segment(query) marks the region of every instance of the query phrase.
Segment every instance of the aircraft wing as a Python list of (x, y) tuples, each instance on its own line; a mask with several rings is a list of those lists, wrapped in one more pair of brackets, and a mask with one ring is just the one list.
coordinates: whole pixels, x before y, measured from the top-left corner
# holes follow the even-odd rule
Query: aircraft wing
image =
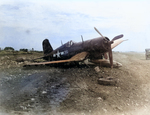
[(112, 44), (111, 45), (111, 49), (115, 48), (117, 46), (123, 42), (123, 41), (127, 41), (123, 39), (118, 39), (113, 41), (115, 42)]
[(33, 63), (27, 64), (23, 66), (23, 67), (35, 65), (35, 66), (38, 65), (44, 65), (51, 64), (62, 63), (69, 62), (78, 61), (82, 61), (88, 56), (88, 52), (82, 52), (80, 53), (79, 53), (69, 59), (65, 60), (51, 61), (47, 62)]

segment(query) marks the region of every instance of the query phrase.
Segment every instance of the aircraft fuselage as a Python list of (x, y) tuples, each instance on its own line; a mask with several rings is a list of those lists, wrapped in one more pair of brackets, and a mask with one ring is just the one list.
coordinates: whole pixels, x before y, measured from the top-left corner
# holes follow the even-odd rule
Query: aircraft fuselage
[[(99, 59), (106, 51), (107, 53), (109, 49), (109, 45), (108, 41), (107, 41), (101, 37), (97, 37), (99, 38), (96, 38), (80, 42), (76, 43), (72, 41), (70, 41), (66, 43), (54, 50), (50, 53), (48, 55), (44, 55), (47, 57), (47, 60), (57, 60), (68, 59), (75, 55), (84, 51), (89, 52), (90, 55), (89, 56), (90, 59)], [(105, 38), (109, 40), (106, 36)]]

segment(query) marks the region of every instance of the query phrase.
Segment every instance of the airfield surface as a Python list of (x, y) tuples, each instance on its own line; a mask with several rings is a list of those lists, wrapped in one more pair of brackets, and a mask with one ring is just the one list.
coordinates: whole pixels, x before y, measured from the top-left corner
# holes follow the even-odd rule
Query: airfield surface
[[(114, 60), (122, 63), (123, 67), (119, 68), (109, 69), (111, 68), (100, 67), (100, 71), (96, 72), (94, 68), (97, 66), (92, 66), (88, 67), (84, 65), (77, 67), (76, 66), (63, 68), (45, 66), (24, 68), (22, 67), (25, 62), (16, 62), (15, 59), (19, 57), (27, 58), (32, 59), (39, 56), (42, 56), (42, 53), (30, 54), (8, 55), (0, 55), (0, 115), (53, 115), (116, 115), (149, 115), (150, 111), (150, 72), (149, 70), (150, 60), (145, 60), (145, 53), (139, 53), (131, 52), (125, 53), (117, 52), (113, 52)], [(118, 80), (115, 86), (99, 85), (97, 79), (102, 78), (112, 77)]]

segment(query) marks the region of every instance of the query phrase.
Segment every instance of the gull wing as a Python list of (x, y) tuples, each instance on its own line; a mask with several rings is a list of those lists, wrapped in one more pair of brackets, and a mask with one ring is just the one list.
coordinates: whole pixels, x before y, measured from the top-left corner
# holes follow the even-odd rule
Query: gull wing
[(111, 45), (111, 49), (115, 48), (117, 46), (122, 43), (122, 42), (128, 40), (126, 39), (127, 40), (122, 39), (118, 39), (113, 41), (115, 42), (112, 44)]
[(33, 63), (27, 64), (23, 66), (23, 67), (35, 65), (45, 65), (50, 64), (63, 63), (77, 61), (82, 61), (87, 57), (89, 53), (87, 52), (82, 52), (80, 53), (79, 53), (69, 59), (65, 60), (51, 61), (47, 62)]

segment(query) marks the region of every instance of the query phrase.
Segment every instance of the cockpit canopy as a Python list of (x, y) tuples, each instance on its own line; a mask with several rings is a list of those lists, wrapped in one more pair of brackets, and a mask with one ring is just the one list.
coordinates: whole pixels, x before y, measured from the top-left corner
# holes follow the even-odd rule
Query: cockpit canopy
[(71, 40), (69, 41), (64, 45), (67, 47), (69, 47), (73, 45), (75, 43)]

